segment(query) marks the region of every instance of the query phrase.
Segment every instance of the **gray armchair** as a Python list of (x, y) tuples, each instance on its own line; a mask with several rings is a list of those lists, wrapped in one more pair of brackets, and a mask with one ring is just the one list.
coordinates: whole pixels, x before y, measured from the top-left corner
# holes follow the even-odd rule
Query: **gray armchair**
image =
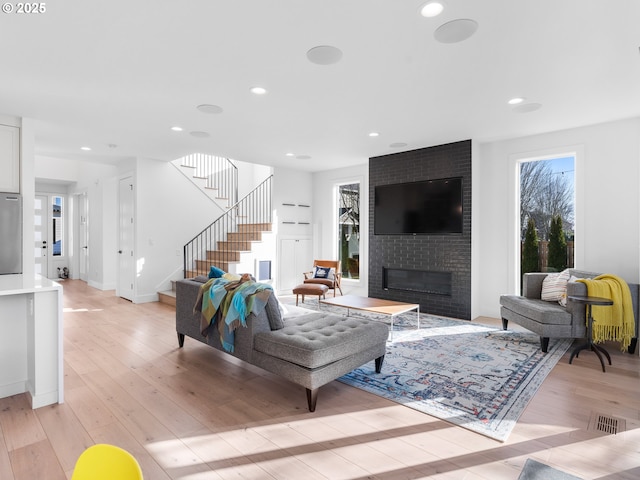
[[(511, 295), (504, 295), (500, 297), (502, 324), (506, 331), (509, 320), (539, 335), (542, 351), (547, 353), (550, 338), (586, 338), (586, 319), (585, 305), (568, 301), (566, 308), (555, 302), (541, 301), (542, 282), (548, 273), (526, 273), (523, 278), (523, 296)], [(636, 323), (636, 335), (628, 349), (629, 353), (633, 353), (636, 349), (638, 330), (638, 300), (639, 288), (638, 284), (629, 284), (633, 304), (634, 316)], [(568, 282), (567, 287), (567, 296), (576, 295), (587, 295), (586, 285), (580, 282)], [(572, 276), (580, 278), (592, 278), (600, 274), (573, 269), (569, 269)]]

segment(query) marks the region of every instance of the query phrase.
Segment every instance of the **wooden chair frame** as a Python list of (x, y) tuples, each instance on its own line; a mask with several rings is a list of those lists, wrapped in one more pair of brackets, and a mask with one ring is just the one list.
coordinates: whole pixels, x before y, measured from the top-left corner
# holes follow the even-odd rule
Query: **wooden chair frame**
[(328, 288), (333, 290), (333, 296), (336, 297), (336, 289), (339, 290), (341, 295), (343, 295), (341, 288), (341, 280), (342, 276), (341, 267), (341, 261), (331, 260), (314, 260), (313, 267), (326, 267), (335, 269), (335, 280), (333, 281), (321, 279), (313, 279), (313, 271), (303, 273), (304, 279), (304, 283), (318, 283), (326, 285)]

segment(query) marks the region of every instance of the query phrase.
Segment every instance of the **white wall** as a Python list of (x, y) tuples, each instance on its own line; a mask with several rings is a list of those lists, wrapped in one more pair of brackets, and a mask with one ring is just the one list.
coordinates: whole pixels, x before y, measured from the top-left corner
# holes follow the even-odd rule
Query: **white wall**
[[(316, 231), (313, 194), (314, 185), (311, 173), (282, 168), (275, 168), (273, 182), (273, 230), (276, 235), (276, 247), (278, 252), (283, 252), (281, 243), (283, 239), (307, 239), (311, 241)], [(282, 291), (281, 286), (292, 282), (301, 283), (305, 268), (311, 268), (312, 258), (307, 259), (308, 266), (301, 267), (299, 273), (294, 273), (296, 280), (288, 280), (283, 278), (285, 268), (281, 268), (283, 262), (293, 262), (292, 252), (287, 252), (289, 256), (285, 255), (276, 256), (273, 275), (276, 280), (275, 287), (278, 291)], [(298, 221), (309, 221), (310, 225), (297, 224)], [(297, 207), (298, 204), (311, 205), (311, 208)], [(292, 202), (296, 207), (282, 205)], [(293, 224), (282, 223), (291, 221), (297, 223)]]
[[(281, 223), (284, 221), (306, 221), (307, 211), (302, 209), (288, 207), (282, 204), (288, 203), (310, 205), (313, 207), (313, 192), (312, 174), (308, 172), (304, 172), (285, 168), (274, 168), (273, 191), (274, 227), (276, 233), (280, 235), (295, 236), (311, 236), (313, 232), (312, 225), (307, 226), (298, 224), (293, 225)], [(315, 211), (312, 207), (310, 218), (311, 222), (315, 221)]]
[(135, 237), (135, 254), (137, 263), (143, 266), (138, 274), (135, 286), (135, 302), (140, 303), (157, 300), (157, 291), (168, 289), (168, 281), (178, 272), (182, 275), (183, 263), (183, 246), (208, 225), (219, 216), (220, 212), (203, 193), (170, 163), (144, 158), (138, 158), (135, 163), (135, 214), (136, 220)]
[(637, 284), (640, 279), (640, 222), (639, 213), (640, 199), (638, 186), (640, 181), (640, 118), (625, 120), (503, 141), (481, 144), (478, 155), (473, 158), (474, 222), (472, 254), (477, 271), (472, 286), (472, 318), (479, 316), (499, 317), (499, 295), (505, 293), (516, 293), (518, 280), (517, 265), (517, 207), (516, 198), (517, 160), (555, 153), (576, 152), (576, 267), (591, 271), (612, 273)]
[(267, 178), (271, 175), (273, 168), (267, 166), (254, 164), (238, 161), (233, 161), (238, 170), (238, 200), (241, 200)]

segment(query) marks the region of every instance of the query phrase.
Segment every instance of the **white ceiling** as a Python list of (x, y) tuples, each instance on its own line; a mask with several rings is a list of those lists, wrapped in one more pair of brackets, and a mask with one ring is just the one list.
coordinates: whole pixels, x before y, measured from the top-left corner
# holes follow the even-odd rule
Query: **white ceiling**
[[(60, 0), (46, 2), (45, 14), (0, 14), (0, 114), (35, 118), (37, 155), (115, 162), (125, 157), (140, 156), (169, 161), (194, 152), (217, 154), (242, 161), (314, 171), (364, 163), (370, 157), (471, 138), (480, 142), (539, 133), (640, 115), (640, 0), (561, 0), (446, 0), (443, 14), (430, 20), (419, 15), (420, 0), (112, 0), (108, 1)], [(470, 18), (480, 25), (470, 40), (446, 45), (434, 40), (434, 30), (448, 20)], [(308, 62), (305, 52), (321, 44), (340, 48), (344, 55), (338, 64), (322, 66)], [(516, 113), (506, 102), (516, 95), (543, 107), (531, 113)], [(222, 114), (203, 114), (195, 108), (202, 103), (222, 106)], [(248, 90), (257, 84), (269, 90), (265, 96), (255, 96)], [(208, 131), (210, 138), (192, 137), (189, 131)], [(304, 160), (284, 156), (288, 152), (313, 158)], [(184, 127), (183, 133), (169, 130), (175, 124)], [(389, 147), (396, 142), (407, 143), (406, 147)], [(81, 146), (91, 146), (92, 152), (80, 151)], [(367, 136), (372, 130), (381, 134), (374, 138)]]

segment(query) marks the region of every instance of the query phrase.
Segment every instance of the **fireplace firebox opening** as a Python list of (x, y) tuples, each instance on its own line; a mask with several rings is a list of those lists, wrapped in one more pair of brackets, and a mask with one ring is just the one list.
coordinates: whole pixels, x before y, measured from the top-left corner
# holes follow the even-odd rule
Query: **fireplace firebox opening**
[(451, 296), (452, 290), (452, 272), (446, 272), (430, 271), (390, 268), (383, 267), (383, 289), (388, 290), (399, 290), (412, 291), (440, 295)]

